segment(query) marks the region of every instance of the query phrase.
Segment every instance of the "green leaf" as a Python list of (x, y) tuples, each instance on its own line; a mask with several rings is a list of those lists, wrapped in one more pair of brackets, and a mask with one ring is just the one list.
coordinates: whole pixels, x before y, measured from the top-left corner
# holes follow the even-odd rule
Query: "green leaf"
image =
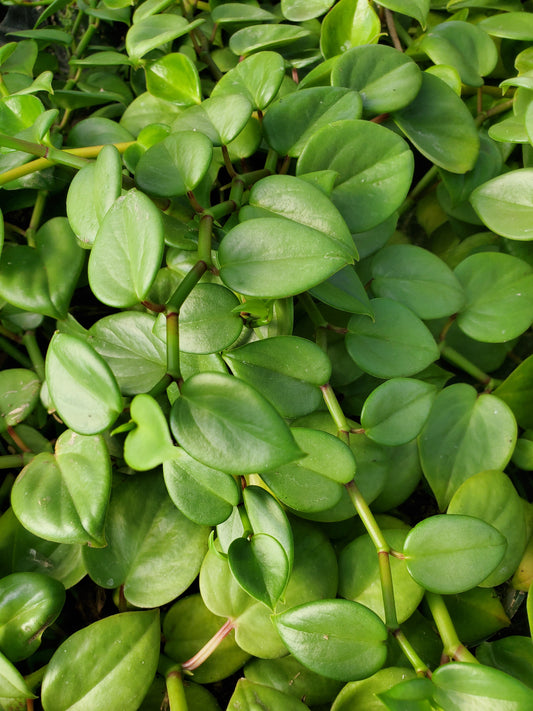
[[(0, 122), (4, 133), (13, 136), (27, 128), (31, 127), (33, 124), (43, 112), (44, 108), (41, 102), (38, 98), (31, 95), (24, 95), (20, 96), (5, 96), (0, 99)], [(1, 152), (5, 152), (4, 148)], [(4, 67), (3, 71), (6, 71)]]
[(495, 44), (481, 26), (458, 20), (451, 20), (440, 24), (432, 28), (423, 38), (420, 47), (431, 59), (437, 65), (442, 64), (452, 66), (459, 72), (462, 82), (468, 85), (477, 87), (483, 85), (483, 77), (491, 73), (495, 67), (498, 59), (498, 54)]
[(24, 526), (36, 536), (61, 543), (79, 543), (100, 546), (105, 545), (104, 530), (105, 517), (111, 489), (111, 465), (106, 445), (101, 436), (83, 436), (67, 430), (57, 439), (54, 455), (45, 452), (39, 454), (24, 468), (14, 484), (12, 492), (12, 504), (15, 514)]
[(301, 22), (318, 17), (326, 12), (334, 4), (333, 0), (281, 0), (281, 10), (284, 17), (290, 21), (295, 22)]
[(62, 610), (65, 600), (65, 591), (63, 585), (57, 581), (39, 573), (15, 573), (0, 579), (0, 650), (10, 661), (15, 662), (28, 658), (40, 647), (42, 635), (48, 626), (52, 624)]
[(167, 420), (156, 400), (148, 394), (138, 394), (133, 399), (130, 405), (130, 417), (136, 425), (135, 429), (129, 432), (124, 443), (124, 459), (129, 466), (138, 471), (144, 471), (152, 469), (169, 459), (173, 457), (175, 449), (170, 436)]
[(43, 43), (48, 43), (68, 45), (72, 42), (72, 35), (62, 30), (55, 28), (46, 28), (44, 29), (39, 29), (19, 30), (7, 33), (10, 36), (16, 36), (30, 39), (34, 39)]
[(337, 120), (360, 118), (362, 113), (362, 103), (360, 95), (350, 87), (318, 87), (304, 89), (282, 97), (271, 105), (265, 115), (263, 126), (266, 138), (270, 146), (282, 155), (299, 156), (309, 138), (323, 126)]
[(96, 195), (101, 193), (95, 189), (96, 164), (92, 161), (76, 173), (71, 182), (67, 193), (66, 208), (69, 223), (77, 238), (80, 246), (89, 248), (93, 246), (101, 221), (98, 216), (96, 209)]
[(485, 470), (504, 469), (512, 454), (516, 440), (516, 422), (511, 411), (503, 401), (493, 395), (487, 394), (479, 395), (472, 386), (460, 382), (446, 388), (438, 394), (419, 438), (420, 458), (424, 474), (434, 493), (440, 509), (446, 508), (458, 487), (471, 476)]
[[(42, 701), (44, 711), (99, 711), (107, 707), (110, 701), (125, 711), (133, 711), (138, 708), (154, 677), (158, 665), (160, 643), (159, 610), (120, 613), (100, 620), (74, 633), (57, 648), (49, 663), (43, 680)], [(77, 681), (71, 684), (74, 675)]]
[(231, 543), (228, 552), (228, 558), (231, 571), (236, 580), (247, 593), (273, 610), (282, 596), (288, 582), (290, 571), (289, 561), (282, 545), (273, 537), (265, 533), (256, 533), (250, 539), (238, 538)]
[(164, 342), (154, 335), (153, 330), (156, 320), (152, 315), (140, 312), (126, 311), (104, 317), (92, 325), (88, 332), (87, 341), (106, 362), (114, 375), (122, 393), (126, 395), (132, 395), (142, 392), (148, 392), (159, 382), (166, 372), (166, 350)]
[(256, 708), (261, 708), (262, 711), (305, 711), (308, 707), (300, 701), (269, 686), (254, 683), (245, 679), (239, 679), (234, 692), (228, 703), (227, 711), (255, 711)]
[(389, 46), (376, 44), (356, 47), (343, 53), (333, 67), (331, 74), (332, 86), (348, 87), (360, 93), (365, 111), (377, 114), (394, 111), (407, 106), (416, 96), (422, 84), (422, 72), (411, 58)]
[(413, 154), (404, 140), (385, 127), (364, 120), (343, 120), (324, 127), (312, 135), (301, 154), (297, 164), (297, 174), (301, 175), (320, 170), (332, 170), (338, 173), (330, 198), (345, 220), (351, 232), (362, 232), (376, 226), (388, 218), (403, 203), (411, 183), (413, 168)]
[(294, 460), (302, 454), (287, 426), (270, 403), (251, 386), (237, 378), (219, 373), (200, 373), (188, 379), (182, 386), (181, 395), (172, 406), (170, 422), (171, 429), (179, 444), (192, 456), (208, 466), (215, 462), (221, 470), (234, 475), (263, 471)]
[[(68, 145), (72, 147), (78, 147), (134, 141), (133, 135), (126, 128), (111, 120), (102, 116), (90, 116), (92, 117), (79, 121), (70, 131), (68, 137)], [(117, 100), (116, 95), (113, 100)]]
[(35, 236), (35, 247), (16, 245), (5, 245), (0, 258), (0, 298), (24, 310), (35, 312), (54, 318), (65, 318), (74, 291), (84, 262), (84, 252), (78, 245), (75, 237), (65, 217), (56, 217), (44, 223)]
[(433, 384), (414, 379), (402, 378), (392, 378), (376, 388), (365, 401), (361, 414), (361, 424), (367, 436), (378, 443), (391, 446), (404, 444), (417, 437), (426, 421), (437, 393), (437, 388)]
[(25, 699), (36, 698), (27, 685), (23, 677), (16, 668), (4, 655), (0, 653), (0, 698), (7, 699)]
[(515, 368), (503, 382), (494, 392), (495, 395), (509, 406), (516, 418), (519, 425), (525, 429), (533, 429), (533, 413), (531, 409), (531, 399), (533, 396), (533, 355), (527, 358)]
[(478, 156), (480, 142), (476, 126), (468, 109), (463, 102), (447, 84), (434, 75), (423, 73), (422, 86), (416, 97), (409, 105), (392, 115), (396, 124), (422, 154), (435, 164), (454, 173), (465, 173), (473, 168)]
[(483, 18), (477, 25), (490, 35), (501, 38), (525, 41), (529, 42), (533, 40), (533, 18), (529, 12), (505, 12), (498, 13), (490, 17)]
[(233, 508), (240, 502), (240, 489), (234, 478), (227, 474), (197, 461), (188, 455), (183, 449), (179, 448), (172, 459), (164, 462), (163, 467), (165, 483), (170, 497), (179, 510), (192, 521), (198, 524), (214, 526), (225, 521), (231, 515)]
[(493, 231), (510, 239), (519, 240), (533, 240), (532, 216), (533, 212), (533, 200), (531, 196), (531, 189), (533, 185), (533, 168), (524, 168), (517, 170), (510, 171), (488, 181), (474, 190), (471, 196), (472, 205), (483, 222)]
[(104, 217), (91, 252), (88, 267), (89, 281), (92, 291), (99, 300), (108, 305), (123, 308), (135, 305), (146, 297), (160, 266), (164, 244), (163, 228), (160, 212), (146, 195), (134, 189), (116, 201)]
[(529, 328), (533, 320), (533, 269), (525, 261), (510, 255), (498, 253), (477, 253), (469, 256), (456, 267), (455, 274), (461, 283), (465, 292), (466, 304), (457, 317), (457, 323), (460, 329), (469, 336), (479, 341), (495, 343), (506, 342), (520, 335)]
[(203, 23), (204, 19), (198, 19), (190, 23), (182, 16), (174, 14), (159, 14), (140, 19), (128, 30), (125, 41), (126, 51), (130, 58), (136, 62), (149, 52), (162, 45), (188, 33), (196, 27)]
[(0, 576), (21, 572), (36, 572), (54, 578), (63, 584), (66, 589), (70, 588), (81, 580), (86, 573), (81, 557), (81, 546), (64, 544), (48, 541), (36, 536), (23, 527), (15, 515), (11, 507), (0, 518)]
[(416, 19), (423, 28), (425, 28), (430, 8), (430, 0), (400, 0), (379, 0), (378, 4), (383, 7), (387, 8), (392, 11), (400, 13)]
[(280, 503), (265, 489), (260, 486), (248, 485), (243, 491), (243, 499), (247, 514), (254, 534), (264, 533), (269, 535), (280, 543), (285, 552), (290, 570), (292, 569), (294, 554), (294, 544), (292, 531), (286, 514)]
[(281, 85), (285, 71), (283, 58), (275, 52), (266, 51), (257, 53), (246, 58), (222, 77), (215, 86), (211, 96), (216, 97), (239, 94), (249, 100), (255, 110), (264, 110), (275, 97)]
[(50, 342), (46, 359), (46, 380), (50, 396), (61, 417), (70, 429), (85, 435), (96, 434), (111, 426), (123, 409), (123, 403), (117, 383), (108, 365), (86, 342), (76, 337), (57, 332)]
[(408, 534), (403, 550), (409, 572), (416, 582), (426, 589), (436, 593), (447, 594), (457, 593), (472, 589), (488, 577), (501, 561), (505, 553), (506, 545), (505, 537), (496, 529), (486, 522), (472, 516), (452, 514), (430, 516), (419, 523)]
[(346, 338), (346, 348), (357, 365), (366, 372), (379, 378), (408, 377), (423, 370), (438, 358), (438, 348), (428, 329), (412, 311), (400, 303), (387, 298), (370, 300), (374, 313), (374, 321), (363, 315), (355, 315), (350, 318)]
[(207, 548), (208, 528), (191, 522), (178, 510), (168, 496), (162, 475), (147, 473), (125, 479), (113, 489), (106, 522), (107, 548), (83, 548), (84, 560), (90, 577), (101, 587), (112, 588), (123, 586), (124, 595), (131, 604), (140, 607), (155, 607), (168, 603), (186, 590), (196, 577)]
[(279, 47), (284, 47), (307, 37), (311, 34), (310, 30), (303, 27), (299, 27), (294, 25), (271, 24), (253, 26), (245, 27), (232, 34), (229, 43), (229, 47), (233, 53), (239, 56), (247, 55), (262, 50), (270, 50)]
[(98, 155), (95, 164), (93, 191), (97, 219), (101, 222), (116, 200), (120, 197), (122, 189), (122, 158), (116, 147), (108, 144), (104, 146)]
[[(365, 534), (356, 538), (343, 548), (339, 557), (339, 593), (341, 597), (358, 602), (373, 611), (384, 621), (385, 617), (378, 558), (375, 545), (369, 535)], [(390, 556), (390, 563), (397, 617), (400, 624), (411, 616), (422, 600), (425, 590), (415, 582), (408, 572), (405, 561)], [(391, 529), (383, 532), (388, 543), (394, 550), (402, 550), (408, 531)]]
[(263, 472), (261, 477), (281, 502), (297, 511), (307, 513), (319, 512), (332, 507), (339, 501), (343, 492), (343, 485), (353, 479), (356, 469), (355, 459), (350, 449), (339, 439), (328, 433), (304, 427), (293, 427), (292, 433), (298, 445), (307, 455), (297, 461), (279, 466), (271, 471)]
[(195, 286), (184, 302), (180, 310), (179, 322), (180, 350), (188, 353), (205, 354), (215, 353), (229, 347), (238, 339), (243, 327), (243, 323), (238, 313), (234, 313), (235, 309), (240, 303), (236, 296), (227, 288), (218, 284), (203, 283)]
[(325, 17), (321, 25), (320, 48), (325, 60), (334, 57), (354, 46), (377, 43), (381, 29), (381, 24), (377, 14), (370, 4), (365, 0), (340, 0)]
[(320, 301), (334, 308), (350, 313), (364, 314), (373, 318), (373, 311), (368, 296), (364, 287), (354, 268), (349, 265), (330, 277), (325, 281), (309, 290), (312, 295)]
[(447, 711), (455, 708), (468, 709), (476, 709), (480, 711), (489, 711), (494, 708), (502, 707), (509, 711), (523, 711), (533, 705), (533, 691), (519, 681), (496, 669), (476, 664), (469, 664), (451, 663), (439, 667), (432, 676), (432, 682), (437, 687), (434, 693), (434, 700)]
[(445, 597), (445, 603), (457, 632), (458, 636), (465, 645), (474, 645), (509, 626), (511, 622), (505, 611), (496, 591), (492, 588), (475, 587), (471, 590), (455, 595)]
[(146, 71), (146, 87), (149, 93), (157, 97), (174, 103), (178, 105), (187, 106), (201, 103), (201, 89), (198, 71), (193, 63), (184, 53), (170, 53), (147, 66)]
[(235, 139), (245, 127), (252, 114), (252, 106), (250, 102), (245, 96), (238, 94), (224, 94), (218, 97), (206, 99), (198, 106), (191, 106), (179, 114), (172, 124), (172, 131), (199, 131), (205, 134), (215, 147), (229, 143)]
[(372, 289), (377, 296), (393, 299), (407, 306), (421, 319), (426, 320), (449, 316), (456, 313), (463, 307), (465, 300), (463, 288), (457, 277), (441, 259), (426, 249), (411, 244), (398, 244), (384, 247), (374, 256), (371, 267), (372, 277)]
[(213, 21), (222, 26), (227, 25), (250, 25), (275, 19), (275, 15), (257, 6), (236, 2), (229, 2), (214, 7), (211, 14)]
[(223, 357), (235, 375), (254, 386), (263, 396), (269, 400), (283, 417), (298, 417), (315, 410), (323, 399), (318, 386), (327, 384), (331, 374), (331, 365), (327, 356), (317, 345), (310, 341), (296, 336), (278, 336), (250, 343), (225, 353)]
[(275, 624), (283, 640), (293, 655), (309, 669), (327, 677), (344, 681), (366, 678), (378, 670), (385, 663), (386, 649), (387, 629), (376, 614), (359, 603), (345, 600), (323, 600), (296, 606), (274, 617)]
[(39, 400), (41, 384), (34, 371), (18, 368), (12, 368), (0, 372), (0, 432), (4, 432), (9, 427), (16, 425), (24, 420), (33, 410)]
[(195, 188), (205, 176), (210, 166), (212, 158), (212, 143), (204, 133), (191, 131), (180, 131), (171, 134), (163, 140), (150, 147), (141, 157), (136, 167), (135, 176), (136, 181), (140, 188), (148, 193), (162, 197), (175, 197), (183, 195)]
[(480, 584), (484, 587), (493, 587), (501, 584), (511, 577), (517, 568), (524, 552), (528, 538), (523, 502), (508, 476), (499, 471), (492, 470), (478, 473), (465, 481), (454, 494), (447, 510), (448, 514), (461, 514), (473, 516), (490, 524), (504, 536), (507, 542), (506, 552), (498, 567)]
[(426, 678), (417, 678), (401, 682), (377, 695), (378, 697), (389, 711), (434, 711), (434, 707), (431, 701), (434, 687), (430, 680)]

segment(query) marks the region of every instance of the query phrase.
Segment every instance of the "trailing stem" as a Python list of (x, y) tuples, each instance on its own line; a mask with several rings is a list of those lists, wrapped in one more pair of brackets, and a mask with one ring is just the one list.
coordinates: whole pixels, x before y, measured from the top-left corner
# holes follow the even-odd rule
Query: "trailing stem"
[(181, 665), (181, 668), (186, 671), (192, 671), (200, 666), (215, 650), (224, 639), (234, 628), (234, 624), (232, 620), (228, 619), (209, 641), (192, 657)]
[(478, 661), (459, 640), (451, 618), (441, 595), (427, 591), (425, 595), (440, 636), (443, 642), (444, 654), (448, 657), (457, 661), (479, 663)]

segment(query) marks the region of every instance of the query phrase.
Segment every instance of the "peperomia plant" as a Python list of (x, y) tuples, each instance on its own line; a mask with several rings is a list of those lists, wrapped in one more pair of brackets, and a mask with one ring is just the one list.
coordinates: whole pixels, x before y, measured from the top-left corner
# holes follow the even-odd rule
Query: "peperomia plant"
[(0, 206), (4, 216), (0, 263), (0, 467), (5, 471), (0, 488), (0, 710), (295, 711), (311, 708), (335, 711), (530, 711), (533, 707), (533, 488), (533, 360), (530, 329), (533, 319), (533, 7), (515, 0), (284, 0), (280, 2), (45, 0), (35, 3), (2, 2), (0, 62)]

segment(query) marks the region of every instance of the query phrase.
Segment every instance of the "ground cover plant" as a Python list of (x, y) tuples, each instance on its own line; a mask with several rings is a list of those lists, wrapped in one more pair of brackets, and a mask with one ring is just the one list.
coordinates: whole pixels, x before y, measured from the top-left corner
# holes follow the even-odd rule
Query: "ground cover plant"
[(510, 0), (284, 0), (275, 2), (58, 0), (2, 4), (0, 59), (0, 206), (3, 216), (0, 268), (0, 709), (190, 711), (247, 710), (527, 711), (533, 709), (533, 507), (533, 360), (530, 329), (533, 318), (533, 15), (531, 4)]

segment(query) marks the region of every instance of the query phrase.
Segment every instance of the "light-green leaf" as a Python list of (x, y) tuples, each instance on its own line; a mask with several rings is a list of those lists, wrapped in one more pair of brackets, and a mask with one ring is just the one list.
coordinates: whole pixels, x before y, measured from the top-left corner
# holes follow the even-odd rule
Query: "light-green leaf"
[(533, 168), (524, 168), (507, 172), (481, 185), (473, 191), (470, 199), (474, 208), (481, 219), (493, 232), (514, 240), (533, 240), (533, 200), (532, 196), (533, 184)]

